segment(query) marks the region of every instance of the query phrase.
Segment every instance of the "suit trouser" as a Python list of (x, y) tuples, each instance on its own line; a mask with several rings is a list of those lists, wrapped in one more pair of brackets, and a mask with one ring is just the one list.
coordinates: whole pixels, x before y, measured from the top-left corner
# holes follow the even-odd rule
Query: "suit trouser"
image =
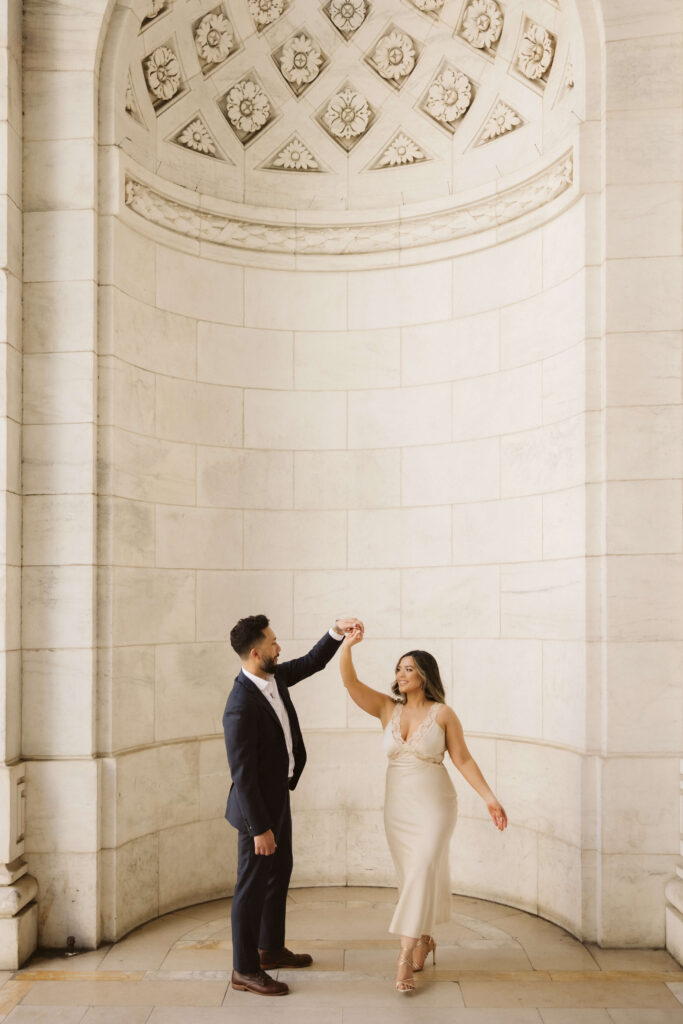
[(285, 945), (285, 918), (287, 895), (293, 864), (291, 814), (288, 795), (286, 812), (276, 835), (277, 850), (270, 856), (254, 854), (254, 837), (239, 831), (237, 877), (233, 898), (231, 915), (234, 969), (240, 973), (253, 973), (259, 970), (259, 949), (279, 952)]

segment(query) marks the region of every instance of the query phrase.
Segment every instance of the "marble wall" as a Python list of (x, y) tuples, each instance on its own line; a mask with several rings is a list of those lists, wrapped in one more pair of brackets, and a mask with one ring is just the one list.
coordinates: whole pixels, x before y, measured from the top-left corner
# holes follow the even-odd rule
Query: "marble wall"
[[(243, 613), (266, 610), (288, 656), (302, 653), (341, 612), (361, 615), (369, 631), (357, 659), (366, 682), (387, 687), (396, 656), (417, 644), (435, 653), (478, 760), (510, 814), (509, 832), (498, 836), (479, 801), (459, 779), (460, 818), (451, 856), (455, 888), (533, 910), (606, 945), (663, 945), (667, 881), (669, 946), (683, 956), (683, 881), (676, 881), (681, 723), (681, 375), (680, 104), (680, 23), (664, 0), (646, 14), (612, 0), (576, 5), (583, 33), (586, 108), (561, 138), (539, 136), (550, 152), (572, 147), (574, 176), (567, 195), (458, 241), (349, 257), (245, 252), (195, 236), (192, 218), (155, 220), (127, 201), (125, 175), (135, 161), (122, 154), (113, 108), (122, 101), (127, 73), (114, 46), (118, 14), (135, 5), (96, 0), (86, 11), (28, 1), (24, 6), (23, 55), (15, 2), (5, 51), (14, 98), (1, 125), (9, 140), (4, 208), (6, 225), (5, 404), (7, 472), (3, 487), (6, 546), (3, 810), (10, 838), (2, 877), (16, 935), (19, 910), (27, 922), (4, 962), (25, 957), (38, 916), (42, 944), (94, 946), (168, 910), (229, 892), (234, 876), (234, 835), (222, 818), (228, 780), (219, 720), (237, 663), (224, 639)], [(348, 704), (334, 664), (295, 693), (311, 759), (295, 797), (296, 884), (392, 884), (381, 825), (383, 757), (374, 724)], [(23, 383), (20, 377), (19, 300), (23, 301)], [(21, 57), (24, 119), (15, 99)], [(17, 182), (23, 130), (23, 193)], [(164, 184), (174, 202), (184, 189)]]

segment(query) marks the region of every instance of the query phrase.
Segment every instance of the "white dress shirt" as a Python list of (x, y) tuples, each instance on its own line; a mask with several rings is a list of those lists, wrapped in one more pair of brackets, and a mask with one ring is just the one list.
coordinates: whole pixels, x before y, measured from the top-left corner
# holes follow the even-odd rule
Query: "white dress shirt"
[[(284, 734), (289, 761), (288, 777), (292, 779), (294, 771), (293, 743), (289, 718), (279, 693), (274, 675), (270, 674), (264, 679), (249, 672), (243, 665), (242, 671), (258, 688), (264, 696), (272, 705), (280, 721)], [(329, 633), (331, 637), (340, 642), (344, 638), (330, 628)]]

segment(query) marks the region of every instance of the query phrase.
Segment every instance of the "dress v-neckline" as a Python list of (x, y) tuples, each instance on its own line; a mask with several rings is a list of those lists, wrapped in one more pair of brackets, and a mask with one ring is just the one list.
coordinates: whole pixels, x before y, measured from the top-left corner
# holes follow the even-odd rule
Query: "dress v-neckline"
[(401, 743), (407, 746), (412, 746), (421, 739), (431, 724), (435, 719), (439, 706), (437, 702), (432, 702), (431, 706), (412, 734), (404, 739), (402, 735), (400, 721), (402, 710), (405, 705), (401, 703), (397, 703), (394, 711), (393, 724), (393, 732), (396, 739)]

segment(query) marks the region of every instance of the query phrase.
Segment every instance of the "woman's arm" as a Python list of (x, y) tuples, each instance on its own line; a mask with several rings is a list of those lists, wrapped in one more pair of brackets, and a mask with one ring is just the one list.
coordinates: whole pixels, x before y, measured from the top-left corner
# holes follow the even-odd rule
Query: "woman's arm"
[(507, 825), (507, 815), (488, 785), (478, 765), (472, 756), (467, 746), (461, 724), (455, 712), (446, 705), (442, 723), (446, 733), (446, 745), (453, 764), (484, 801), (496, 827), (503, 831)]
[(340, 656), (340, 669), (343, 682), (351, 698), (362, 710), (384, 722), (392, 712), (393, 702), (389, 696), (366, 685), (359, 680), (354, 667), (351, 651), (352, 647), (363, 639), (363, 630), (358, 627), (351, 633), (347, 635), (342, 642)]

